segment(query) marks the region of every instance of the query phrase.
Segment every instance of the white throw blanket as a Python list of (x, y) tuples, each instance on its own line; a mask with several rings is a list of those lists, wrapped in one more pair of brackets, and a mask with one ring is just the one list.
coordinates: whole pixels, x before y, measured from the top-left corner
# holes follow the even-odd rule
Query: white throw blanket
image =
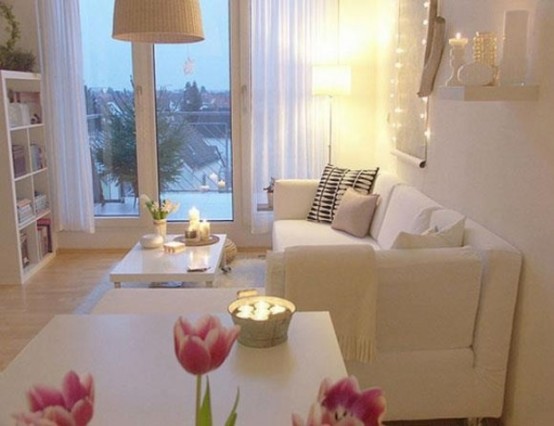
[(285, 252), (285, 298), (293, 302), (299, 311), (329, 311), (344, 359), (367, 362), (371, 360), (375, 340), (377, 283), (376, 278), (375, 255), (371, 245), (334, 245), (332, 246), (302, 246), (287, 248)]

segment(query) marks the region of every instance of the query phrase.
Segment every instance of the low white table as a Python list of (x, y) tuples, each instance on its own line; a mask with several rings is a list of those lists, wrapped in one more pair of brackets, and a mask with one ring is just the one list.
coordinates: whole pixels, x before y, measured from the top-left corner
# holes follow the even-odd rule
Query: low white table
[[(242, 288), (199, 288), (183, 289), (179, 288), (168, 291), (164, 289), (129, 288), (124, 291), (113, 289), (107, 291), (92, 309), (92, 314), (169, 314), (182, 315), (186, 314), (221, 313), (227, 312), (227, 308), (237, 297), (237, 292)], [(265, 288), (254, 288), (260, 296), (265, 294)]]
[[(195, 378), (183, 370), (174, 354), (173, 327), (178, 315), (62, 315), (54, 318), (24, 349), (0, 375), (0, 425), (14, 424), (10, 414), (27, 409), (25, 393), (33, 384), (44, 384), (59, 387), (66, 372), (72, 369), (79, 373), (91, 372), (95, 381), (95, 410), (91, 425), (137, 426), (142, 425), (193, 425), (194, 417)], [(336, 380), (347, 375), (329, 315), (325, 312), (295, 313), (290, 325), (288, 341), (272, 348), (260, 349), (249, 348), (236, 343), (224, 365), (209, 374), (215, 425), (222, 425), (233, 403), (237, 386), (241, 388), (237, 425), (283, 426), (291, 424), (291, 413), (296, 412), (306, 417), (310, 406), (316, 399), (321, 380), (326, 377)], [(229, 314), (221, 314), (222, 321), (227, 325), (232, 324)]]
[[(115, 288), (121, 287), (121, 282), (164, 282), (173, 281), (206, 282), (209, 287), (213, 284), (218, 267), (225, 269), (225, 262), (224, 249), (226, 238), (226, 234), (217, 234), (219, 241), (211, 245), (199, 246), (187, 246), (185, 250), (179, 253), (165, 253), (163, 247), (152, 249), (145, 249), (138, 243), (132, 248), (110, 273), (110, 281), (114, 283)], [(205, 266), (207, 270), (198, 272), (188, 272), (190, 266)], [(167, 241), (172, 241), (180, 235), (167, 235)]]

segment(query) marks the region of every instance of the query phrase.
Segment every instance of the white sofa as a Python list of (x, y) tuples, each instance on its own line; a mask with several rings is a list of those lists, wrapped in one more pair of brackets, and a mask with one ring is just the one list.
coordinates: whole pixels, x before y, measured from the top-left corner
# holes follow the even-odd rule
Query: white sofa
[(502, 412), (507, 365), (521, 264), (521, 254), (506, 242), (470, 219), (465, 219), (465, 228), (462, 247), (425, 249), (389, 249), (400, 231), (419, 232), (426, 227), (444, 225), (464, 216), (457, 212), (444, 208), (413, 187), (403, 183), (393, 175), (381, 172), (377, 178), (373, 192), (381, 196), (368, 235), (362, 239), (333, 229), (327, 224), (308, 222), (306, 218), (318, 185), (318, 180), (280, 180), (276, 182), (274, 196), (273, 252), (268, 254), (266, 294), (284, 296), (286, 269), (283, 252), (294, 246), (308, 251), (312, 245), (343, 245), (370, 244), (375, 250), (377, 276), (376, 355), (370, 364), (346, 361), (348, 371), (357, 377), (363, 387), (380, 386), (387, 397), (387, 420), (409, 420), (443, 418), (472, 418), (499, 417)]

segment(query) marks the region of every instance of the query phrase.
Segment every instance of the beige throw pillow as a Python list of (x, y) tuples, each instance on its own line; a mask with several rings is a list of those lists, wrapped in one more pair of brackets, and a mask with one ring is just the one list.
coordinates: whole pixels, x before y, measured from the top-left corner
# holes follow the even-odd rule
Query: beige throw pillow
[(405, 232), (400, 232), (393, 243), (391, 249), (406, 249), (429, 248), (462, 247), (463, 241), (463, 237), (465, 221), (466, 220), (462, 219), (453, 224), (440, 230), (432, 229), (428, 230), (422, 234), (412, 234)]
[(332, 222), (330, 226), (334, 229), (343, 231), (360, 238), (367, 235), (379, 198), (379, 194), (371, 194), (367, 195), (361, 194), (349, 187), (345, 192), (342, 198)]

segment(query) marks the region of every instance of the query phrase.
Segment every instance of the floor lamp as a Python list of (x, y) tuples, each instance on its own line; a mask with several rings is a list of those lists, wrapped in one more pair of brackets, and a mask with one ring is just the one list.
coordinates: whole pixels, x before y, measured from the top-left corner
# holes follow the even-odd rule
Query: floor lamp
[(315, 65), (312, 69), (312, 94), (328, 96), (329, 100), (329, 134), (328, 157), (328, 162), (332, 163), (332, 148), (333, 126), (333, 96), (346, 95), (350, 94), (351, 88), (351, 71), (349, 66), (336, 64), (329, 64), (327, 65)]

